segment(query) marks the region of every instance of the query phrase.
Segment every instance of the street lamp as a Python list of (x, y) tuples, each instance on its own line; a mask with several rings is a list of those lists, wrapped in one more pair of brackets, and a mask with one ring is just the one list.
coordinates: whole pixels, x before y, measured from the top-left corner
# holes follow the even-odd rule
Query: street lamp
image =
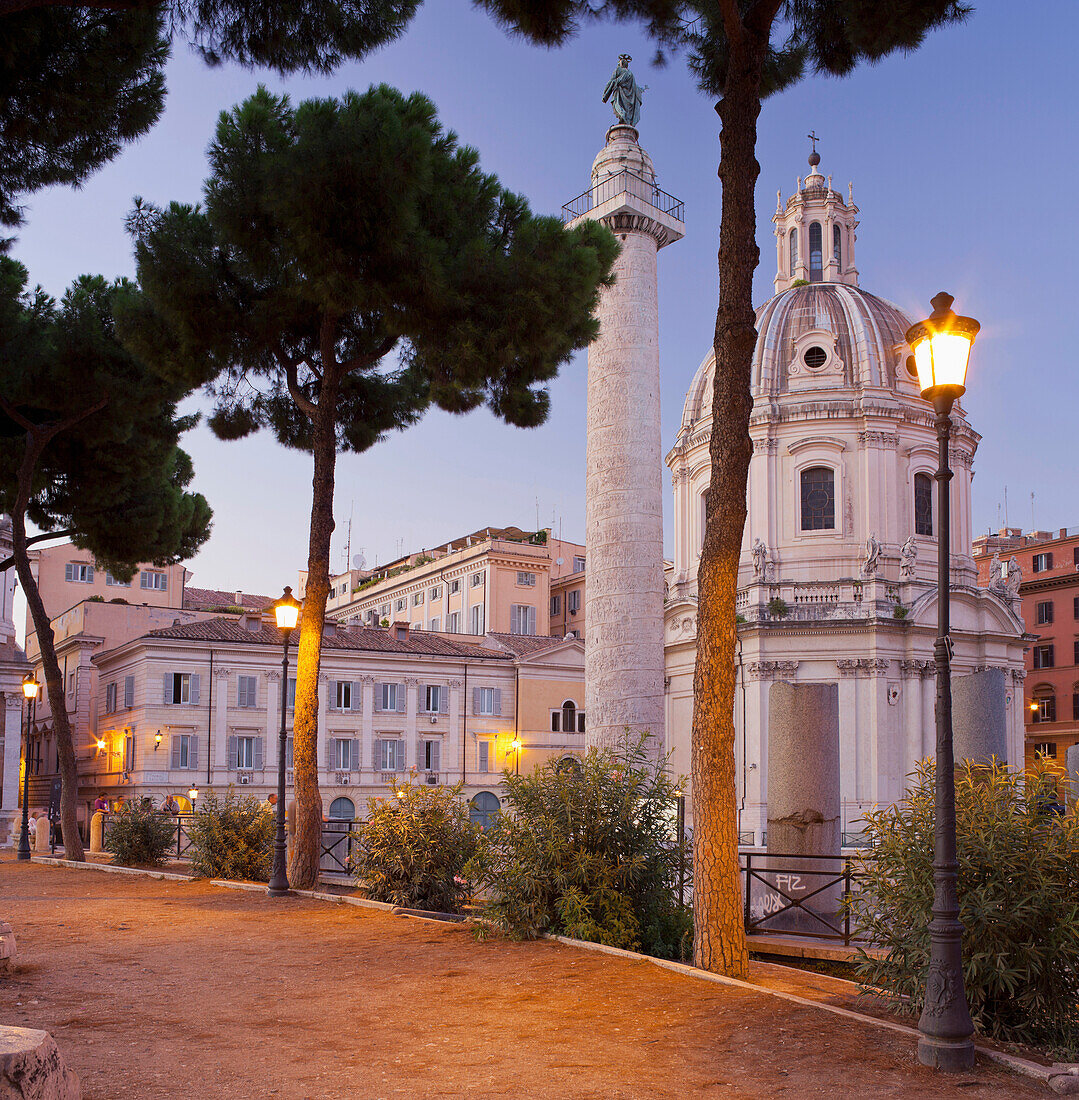
[(511, 747), (515, 752), (515, 774), (519, 775), (519, 762), (521, 747), (521, 742), (518, 736), (511, 741)]
[(290, 895), (286, 864), (287, 847), (285, 821), (285, 777), (287, 736), (286, 729), (288, 685), (288, 649), (290, 636), (297, 624), (301, 604), (293, 597), (291, 587), (286, 586), (281, 597), (273, 606), (277, 626), (283, 637), (281, 704), (281, 716), (279, 738), (278, 783), (276, 814), (276, 828), (272, 871), (268, 886), (268, 895), (276, 897)]
[(199, 790), (195, 785), (188, 789), (188, 796), (192, 806), (192, 810), (194, 810), (195, 804), (199, 795)]
[(934, 898), (930, 925), (931, 949), (924, 1006), (919, 1022), (918, 1056), (920, 1063), (954, 1073), (968, 1070), (974, 1065), (973, 1025), (966, 1001), (962, 965), (962, 925), (959, 918), (950, 656), (950, 515), (949, 484), (952, 477), (949, 461), (950, 415), (954, 401), (965, 392), (965, 379), (970, 350), (981, 325), (972, 318), (957, 316), (951, 309), (953, 297), (943, 291), (932, 299), (933, 314), (909, 328), (906, 335), (923, 397), (932, 402), (935, 408), (939, 466), (936, 472), (939, 523), (938, 542), (938, 627), (934, 650), (937, 680), (934, 861)]
[(26, 704), (26, 725), (23, 778), (22, 807), (22, 830), (17, 855), (18, 861), (30, 861), (31, 853), (28, 832), (29, 825), (28, 804), (29, 775), (30, 767), (30, 740), (36, 702), (40, 687), (33, 673), (27, 673), (22, 680), (22, 688)]

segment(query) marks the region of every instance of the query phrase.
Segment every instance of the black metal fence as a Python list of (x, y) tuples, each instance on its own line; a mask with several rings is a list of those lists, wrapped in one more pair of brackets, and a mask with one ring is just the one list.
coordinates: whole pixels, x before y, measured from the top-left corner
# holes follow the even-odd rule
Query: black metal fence
[(563, 206), (563, 220), (567, 223), (587, 213), (622, 193), (629, 193), (654, 207), (660, 212), (682, 222), (684, 215), (684, 202), (663, 191), (652, 182), (627, 169), (623, 169), (599, 181), (586, 191)]
[[(181, 859), (190, 851), (191, 843), (188, 831), (188, 827), (195, 815), (191, 813), (177, 813), (155, 812), (153, 816), (158, 819), (167, 822), (173, 830), (173, 840), (171, 848), (171, 858)], [(104, 812), (103, 823), (103, 841), (109, 828), (121, 815), (112, 811)]]
[(356, 828), (364, 823), (364, 819), (331, 819), (323, 822), (320, 849), (320, 870), (325, 873), (346, 875), (352, 874), (353, 858), (356, 852), (359, 839)]

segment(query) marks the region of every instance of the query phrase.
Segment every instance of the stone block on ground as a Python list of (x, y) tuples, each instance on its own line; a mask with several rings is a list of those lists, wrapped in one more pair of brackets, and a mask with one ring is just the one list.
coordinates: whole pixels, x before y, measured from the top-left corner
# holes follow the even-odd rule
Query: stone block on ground
[(49, 1033), (40, 1030), (0, 1025), (0, 1100), (82, 1100), (82, 1089), (77, 1075), (66, 1066), (57, 1046)]
[(0, 921), (0, 977), (12, 973), (17, 956), (15, 935), (10, 924), (6, 922)]

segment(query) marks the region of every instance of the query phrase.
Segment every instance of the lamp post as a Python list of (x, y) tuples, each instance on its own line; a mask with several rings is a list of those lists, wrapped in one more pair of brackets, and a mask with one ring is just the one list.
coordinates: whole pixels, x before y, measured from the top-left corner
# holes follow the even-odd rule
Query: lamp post
[(519, 762), (521, 747), (521, 742), (518, 736), (511, 741), (511, 747), (515, 752), (515, 774), (519, 776)]
[(17, 855), (18, 861), (30, 861), (31, 853), (28, 831), (29, 826), (28, 801), (30, 762), (30, 740), (36, 701), (41, 686), (32, 673), (27, 673), (22, 682), (22, 688), (26, 704), (26, 725), (24, 759), (22, 802), (22, 830)]
[(933, 314), (909, 328), (905, 337), (912, 350), (922, 396), (933, 403), (936, 414), (939, 465), (935, 475), (938, 497), (938, 630), (934, 648), (937, 681), (934, 858), (934, 896), (930, 930), (931, 946), (924, 1007), (919, 1022), (918, 1056), (920, 1063), (950, 1072), (966, 1071), (974, 1065), (973, 1025), (966, 1001), (962, 965), (962, 925), (959, 918), (950, 656), (950, 482), (952, 475), (949, 459), (950, 415), (954, 401), (965, 392), (965, 378), (970, 350), (981, 325), (976, 320), (956, 315), (951, 308), (953, 297), (943, 292), (932, 298)]
[(301, 604), (293, 597), (291, 587), (285, 586), (282, 596), (273, 606), (277, 628), (282, 632), (283, 642), (281, 703), (281, 716), (279, 737), (278, 782), (276, 814), (276, 828), (272, 871), (268, 886), (268, 896), (286, 896), (291, 893), (287, 877), (286, 858), (287, 847), (285, 821), (285, 793), (287, 733), (286, 728), (288, 683), (288, 649), (290, 636), (297, 623)]

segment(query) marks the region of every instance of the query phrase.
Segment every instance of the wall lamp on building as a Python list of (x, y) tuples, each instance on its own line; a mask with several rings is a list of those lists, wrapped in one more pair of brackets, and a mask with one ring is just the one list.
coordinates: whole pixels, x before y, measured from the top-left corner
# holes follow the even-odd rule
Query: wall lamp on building
[(103, 752), (106, 747), (106, 742), (102, 739), (98, 739), (96, 742), (96, 747), (99, 752)]
[(162, 742), (163, 736), (160, 730), (155, 733), (154, 740), (154, 745), (155, 751), (159, 748)]
[(519, 767), (521, 747), (521, 742), (519, 738), (515, 737), (511, 742), (510, 747), (515, 752), (515, 773), (519, 775)]
[(913, 353), (907, 360), (908, 369), (917, 374), (922, 395), (935, 409), (939, 460), (936, 474), (939, 522), (938, 549), (938, 627), (934, 650), (937, 678), (934, 849), (934, 897), (929, 927), (931, 948), (925, 1003), (919, 1022), (918, 1058), (924, 1064), (952, 1072), (968, 1071), (974, 1064), (973, 1026), (964, 989), (962, 958), (962, 925), (959, 921), (950, 655), (950, 457), (951, 413), (954, 402), (963, 394), (970, 351), (981, 325), (974, 319), (956, 315), (951, 308), (953, 297), (943, 291), (932, 299), (933, 313), (907, 330), (905, 338)]
[(30, 758), (30, 741), (37, 698), (41, 687), (33, 673), (27, 673), (22, 680), (22, 689), (26, 703), (26, 728), (23, 767), (22, 810), (22, 826), (17, 855), (17, 860), (26, 861), (31, 859), (28, 831), (29, 827), (28, 814)]

